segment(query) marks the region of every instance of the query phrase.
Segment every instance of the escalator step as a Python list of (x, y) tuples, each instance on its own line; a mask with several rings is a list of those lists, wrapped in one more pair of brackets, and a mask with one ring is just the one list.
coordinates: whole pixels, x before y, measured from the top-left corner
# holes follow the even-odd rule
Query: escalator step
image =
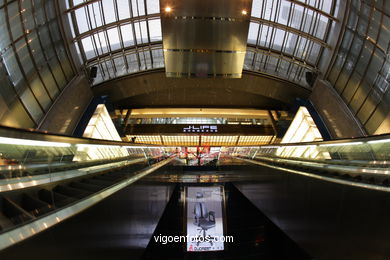
[(10, 202), (6, 199), (3, 199), (2, 206), (2, 211), (5, 216), (10, 219), (13, 224), (19, 224), (31, 219), (29, 216), (24, 213)]
[(92, 179), (88, 179), (81, 181), (84, 183), (86, 183), (100, 186), (105, 187), (111, 186), (113, 183), (108, 181), (96, 179), (94, 178), (90, 178)]
[(74, 182), (70, 184), (69, 185), (69, 186), (75, 188), (89, 191), (94, 192), (96, 192), (102, 189), (102, 188), (103, 187), (92, 184), (89, 184), (81, 182)]
[(58, 208), (62, 207), (73, 202), (77, 200), (77, 199), (63, 195), (59, 193), (52, 191), (54, 192), (47, 190), (43, 189), (38, 192), (39, 199), (43, 201), (52, 205), (54, 205)]
[(73, 197), (76, 198), (81, 199), (87, 196), (92, 194), (93, 192), (78, 189), (66, 186), (61, 185), (57, 185), (53, 190), (54, 191), (61, 194), (65, 195), (69, 197)]
[(21, 207), (35, 216), (39, 216), (51, 211), (52, 209), (51, 205), (47, 203), (37, 199), (27, 194), (23, 194), (22, 197), (21, 203)]

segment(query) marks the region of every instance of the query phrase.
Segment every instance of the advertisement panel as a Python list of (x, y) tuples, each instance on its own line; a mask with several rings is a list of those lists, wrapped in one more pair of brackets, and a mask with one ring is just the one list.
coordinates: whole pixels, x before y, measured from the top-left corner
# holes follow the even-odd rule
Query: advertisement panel
[(219, 251), (224, 250), (224, 244), (223, 237), (224, 233), (223, 216), (223, 203), (224, 193), (223, 186), (209, 186), (207, 187), (191, 186), (186, 188), (187, 222), (187, 236), (188, 238), (186, 247), (188, 252), (195, 251)]

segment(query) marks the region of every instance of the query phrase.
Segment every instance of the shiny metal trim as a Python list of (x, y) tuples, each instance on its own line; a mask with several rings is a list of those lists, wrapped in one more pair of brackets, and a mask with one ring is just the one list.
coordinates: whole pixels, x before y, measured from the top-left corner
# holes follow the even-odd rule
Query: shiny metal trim
[[(254, 158), (257, 159), (272, 162), (278, 162), (287, 163), (291, 165), (305, 166), (305, 167), (318, 170), (326, 170), (335, 171), (348, 174), (354, 174), (358, 175), (363, 174), (370, 174), (374, 175), (383, 176), (390, 175), (390, 170), (385, 168), (380, 168), (366, 167), (346, 165), (340, 165), (318, 161), (308, 161), (294, 160), (294, 158), (275, 158), (265, 157), (260, 156)], [(370, 166), (375, 166), (374, 164)]]
[(321, 180), (338, 184), (346, 185), (361, 188), (380, 191), (386, 192), (390, 192), (390, 187), (380, 186), (372, 184), (363, 183), (345, 180), (337, 179), (329, 177), (322, 176), (314, 174), (299, 170), (295, 170), (283, 167), (270, 165), (257, 161), (235, 157), (237, 159), (262, 166), (286, 172), (296, 174)]
[(48, 215), (30, 222), (7, 232), (0, 234), (0, 250), (2, 250), (51, 227), (83, 211), (129, 185), (143, 177), (151, 173), (172, 161), (175, 158), (170, 158), (155, 164), (143, 170), (137, 172), (136, 175), (131, 177), (103, 190), (98, 193), (81, 200), (71, 205), (53, 212)]
[(390, 144), (390, 134), (381, 134), (383, 135), (378, 135), (362, 137), (357, 138), (341, 139), (326, 141), (305, 142), (299, 143), (293, 143), (277, 144), (271, 145), (259, 146), (259, 148), (265, 148), (263, 149), (271, 148), (275, 148), (300, 147), (312, 145), (340, 145), (338, 146), (345, 144), (367, 142), (365, 143), (384, 142), (389, 142)]
[(119, 162), (107, 163), (102, 165), (98, 165), (71, 170), (56, 172), (51, 172), (53, 173), (35, 175), (23, 177), (19, 177), (1, 180), (0, 181), (0, 193), (3, 192), (19, 190), (32, 187), (56, 182), (70, 179), (91, 174), (114, 169), (131, 165), (136, 163), (145, 161), (144, 157), (143, 159), (139, 159), (128, 161), (127, 160)]
[(57, 134), (50, 134), (46, 132), (30, 131), (22, 129), (12, 128), (10, 127), (0, 126), (0, 137), (5, 137), (21, 139), (34, 140), (53, 142), (58, 142), (67, 143), (73, 145), (80, 144), (103, 145), (112, 145), (120, 147), (121, 146), (137, 146), (137, 144), (132, 143), (128, 142), (116, 141), (110, 141), (97, 139), (87, 138), (80, 138)]

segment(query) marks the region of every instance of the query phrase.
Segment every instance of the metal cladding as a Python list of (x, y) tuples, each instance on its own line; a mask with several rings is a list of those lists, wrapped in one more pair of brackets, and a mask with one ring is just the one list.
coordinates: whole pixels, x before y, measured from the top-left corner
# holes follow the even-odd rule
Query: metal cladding
[(252, 2), (251, 0), (227, 0), (223, 1), (219, 0), (200, 1), (196, 0), (160, 0), (163, 43), (166, 73), (166, 77), (192, 77), (205, 78), (210, 77), (241, 78), (246, 50)]

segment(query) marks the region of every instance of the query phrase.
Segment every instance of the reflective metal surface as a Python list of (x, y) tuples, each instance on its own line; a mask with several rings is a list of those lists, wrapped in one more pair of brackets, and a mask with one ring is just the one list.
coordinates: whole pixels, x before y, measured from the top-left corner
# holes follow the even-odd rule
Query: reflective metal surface
[(291, 238), (316, 259), (371, 259), (376, 260), (389, 258), (389, 242), (390, 226), (388, 222), (390, 215), (389, 207), (390, 193), (334, 183), (299, 175), (259, 166), (253, 166), (242, 170), (242, 174), (256, 173), (258, 177), (252, 181), (236, 182), (235, 186), (254, 204)]
[(249, 15), (251, 8), (252, 0), (232, 0), (221, 2), (217, 0), (205, 1), (190, 0), (180, 1), (160, 0), (161, 14), (161, 20), (164, 54), (166, 73), (167, 77), (217, 77), (240, 78), (242, 72), (246, 48), (246, 43), (249, 26)]
[(0, 252), (0, 259), (52, 259), (130, 259), (136, 259), (140, 258), (149, 241), (171, 195), (173, 188), (171, 184), (161, 184), (153, 182), (137, 182), (109, 197), (75, 217), (68, 220), (35, 236), (35, 237)]

